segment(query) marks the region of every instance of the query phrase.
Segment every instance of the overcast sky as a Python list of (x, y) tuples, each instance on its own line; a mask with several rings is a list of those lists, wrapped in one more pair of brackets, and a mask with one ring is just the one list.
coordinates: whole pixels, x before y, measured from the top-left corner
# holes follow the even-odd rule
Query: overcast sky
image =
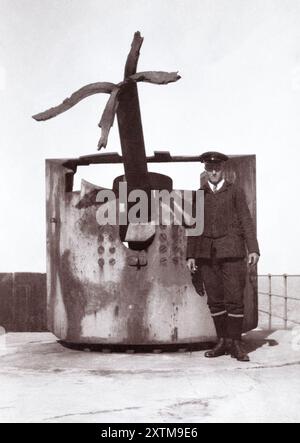
[[(38, 123), (31, 119), (32, 115), (59, 103), (82, 85), (97, 81), (121, 81), (124, 64), (134, 32), (140, 30), (145, 39), (140, 57), (139, 70), (179, 70), (182, 78), (178, 83), (165, 86), (140, 84), (139, 89), (145, 140), (148, 156), (155, 150), (170, 150), (172, 154), (191, 155), (214, 149), (230, 154), (257, 154), (258, 232), (262, 255), (259, 273), (300, 273), (299, 167), (300, 155), (300, 0), (33, 0), (0, 0), (0, 144), (1, 148), (0, 179), (1, 218), (0, 223), (0, 272), (19, 271), (45, 272), (45, 195), (44, 158), (66, 158), (95, 153), (100, 133), (97, 124), (108, 96), (92, 96), (66, 113), (45, 123)], [(199, 165), (175, 165), (161, 168), (151, 166), (150, 170), (159, 170), (172, 174), (175, 188), (195, 189), (199, 182)], [(80, 179), (84, 177), (99, 185), (111, 187), (113, 177), (123, 171), (119, 168), (95, 167), (81, 170), (76, 178), (76, 186), (80, 187)], [(113, 127), (107, 151), (119, 151), (118, 127)]]

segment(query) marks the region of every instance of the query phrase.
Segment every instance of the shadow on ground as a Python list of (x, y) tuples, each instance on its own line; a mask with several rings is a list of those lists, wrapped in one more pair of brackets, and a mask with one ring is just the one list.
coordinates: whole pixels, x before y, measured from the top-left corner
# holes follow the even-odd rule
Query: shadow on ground
[(271, 330), (267, 331), (268, 330), (255, 330), (248, 333), (244, 336), (245, 347), (248, 353), (252, 353), (266, 345), (267, 345), (271, 347), (278, 346), (279, 344), (276, 340), (267, 338), (272, 335), (275, 331)]

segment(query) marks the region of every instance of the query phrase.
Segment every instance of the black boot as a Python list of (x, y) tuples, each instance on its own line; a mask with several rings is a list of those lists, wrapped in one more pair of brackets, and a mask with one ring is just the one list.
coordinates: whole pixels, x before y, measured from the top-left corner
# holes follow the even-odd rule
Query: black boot
[(231, 348), (231, 357), (236, 359), (241, 362), (250, 362), (250, 358), (249, 357), (243, 346), (243, 342), (240, 340), (233, 340)]
[(206, 352), (205, 355), (206, 358), (216, 358), (225, 355), (229, 354), (227, 342), (226, 338), (227, 336), (227, 313), (226, 313), (219, 316), (213, 317), (214, 323), (215, 325), (218, 338), (218, 341), (215, 347), (211, 350)]
[(238, 361), (245, 362), (249, 362), (250, 359), (245, 350), (243, 346), (242, 337), (243, 325), (244, 317), (231, 317), (229, 314), (228, 319), (228, 334), (232, 341), (230, 352), (232, 358), (236, 358)]
[(221, 356), (228, 355), (229, 351), (228, 353), (227, 343), (225, 338), (220, 338), (218, 341), (218, 342), (215, 347), (211, 350), (206, 352), (205, 355), (206, 358), (216, 358)]

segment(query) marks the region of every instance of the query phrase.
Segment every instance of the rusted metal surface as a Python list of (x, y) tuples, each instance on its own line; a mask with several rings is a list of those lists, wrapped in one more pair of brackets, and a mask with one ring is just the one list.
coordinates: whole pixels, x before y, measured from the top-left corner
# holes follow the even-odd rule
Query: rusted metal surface
[[(184, 228), (172, 226), (166, 227), (157, 227), (154, 240), (147, 251), (137, 251), (126, 248), (120, 239), (119, 226), (102, 227), (97, 224), (96, 217), (97, 210), (96, 195), (100, 188), (83, 182), (81, 192), (66, 192), (67, 184), (74, 171), (65, 167), (67, 160), (47, 160), (47, 181), (48, 307), (49, 329), (62, 340), (74, 343), (143, 345), (144, 344), (170, 344), (208, 341), (214, 338), (215, 333), (206, 304), (206, 298), (197, 295), (186, 267), (185, 253), (186, 243)], [(252, 215), (256, 223), (255, 156), (231, 157), (226, 174), (228, 179), (238, 182), (245, 190)], [(245, 293), (245, 331), (257, 327), (257, 286), (256, 269), (248, 275)], [(172, 185), (167, 176), (163, 177), (161, 183)], [(159, 173), (152, 184), (160, 185)], [(117, 178), (115, 185), (122, 179)]]
[(160, 344), (210, 341), (215, 335), (205, 298), (198, 295), (193, 287), (190, 274), (186, 266), (186, 239), (184, 227), (175, 226), (157, 227), (155, 237), (147, 252), (128, 249), (120, 240), (119, 226), (98, 226), (96, 218), (97, 204), (81, 208), (77, 205), (91, 189), (83, 184), (81, 192), (65, 192), (66, 176), (69, 172), (63, 165), (66, 160), (47, 160), (47, 247), (48, 325), (50, 330), (62, 340), (76, 343), (111, 344)]
[(46, 275), (37, 273), (4, 273), (0, 275), (0, 326), (4, 327), (7, 332), (41, 332), (47, 330), (46, 319)]

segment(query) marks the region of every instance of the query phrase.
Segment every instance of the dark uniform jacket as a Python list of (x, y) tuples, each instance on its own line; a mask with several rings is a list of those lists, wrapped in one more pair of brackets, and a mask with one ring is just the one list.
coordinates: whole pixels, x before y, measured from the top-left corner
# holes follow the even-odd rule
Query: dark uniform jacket
[(256, 236), (255, 227), (247, 203), (244, 191), (236, 185), (225, 181), (223, 187), (215, 193), (210, 188), (208, 182), (203, 186), (204, 194), (204, 231), (202, 235), (197, 237), (188, 237), (187, 258), (211, 258), (213, 247), (215, 250), (215, 256), (220, 259), (225, 258), (242, 258), (246, 256), (246, 252), (251, 253), (255, 252), (259, 254), (259, 248)]

